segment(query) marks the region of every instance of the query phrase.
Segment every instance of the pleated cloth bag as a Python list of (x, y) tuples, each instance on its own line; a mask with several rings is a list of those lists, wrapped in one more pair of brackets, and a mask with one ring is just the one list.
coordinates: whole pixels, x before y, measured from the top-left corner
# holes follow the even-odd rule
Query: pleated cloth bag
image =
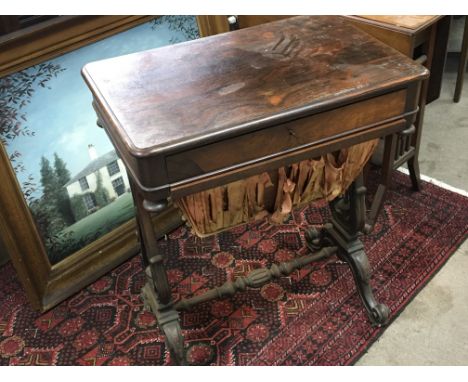
[[(362, 170), (374, 151), (380, 140), (376, 139), (343, 149), (334, 153), (330, 153), (315, 159), (306, 160), (287, 166), (279, 168), (276, 174), (264, 173), (177, 199), (173, 201), (180, 209), (196, 235), (203, 237), (252, 221), (267, 218), (274, 223), (281, 224), (287, 219), (293, 208), (321, 199), (329, 201), (344, 194), (347, 189)], [(266, 194), (275, 195), (273, 203), (267, 201)]]

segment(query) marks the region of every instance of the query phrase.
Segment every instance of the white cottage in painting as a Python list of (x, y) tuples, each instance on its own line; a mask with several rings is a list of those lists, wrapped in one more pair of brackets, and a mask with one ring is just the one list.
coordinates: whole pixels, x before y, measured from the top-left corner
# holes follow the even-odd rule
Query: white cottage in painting
[(117, 198), (125, 193), (130, 191), (130, 188), (125, 167), (123, 163), (114, 150), (98, 157), (94, 146), (90, 144), (88, 148), (91, 161), (86, 167), (72, 178), (65, 186), (70, 198), (76, 195), (83, 195), (83, 199), (89, 212), (96, 207), (95, 201), (91, 194), (96, 191), (98, 179), (98, 173), (100, 174), (103, 188), (107, 189), (110, 198), (113, 199)]

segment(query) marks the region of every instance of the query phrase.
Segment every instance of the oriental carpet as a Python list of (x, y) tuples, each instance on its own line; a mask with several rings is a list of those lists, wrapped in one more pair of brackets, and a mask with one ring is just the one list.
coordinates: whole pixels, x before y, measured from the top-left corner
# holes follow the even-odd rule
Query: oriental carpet
[[(190, 364), (229, 365), (352, 365), (386, 329), (371, 326), (356, 290), (350, 269), (334, 256), (264, 286), (260, 289), (238, 293), (233, 298), (204, 303), (181, 315), (181, 323), (188, 346), (187, 355)], [(136, 256), (45, 314), (33, 311), (10, 263), (0, 268), (0, 365), (171, 365), (171, 359), (152, 314), (144, 311), (138, 294), (145, 281), (140, 256)], [(395, 171), (394, 182), (374, 231), (362, 238), (372, 269), (372, 283), (376, 298), (390, 307), (390, 324), (444, 264), (466, 238), (468, 226), (468, 198), (425, 182), (422, 193), (411, 192), (409, 177)], [(305, 253), (304, 230), (307, 225), (321, 225), (331, 216), (326, 204), (319, 203), (296, 211), (286, 224), (274, 225), (261, 221), (233, 229), (205, 239), (195, 239), (185, 227), (180, 227), (161, 241), (175, 298), (185, 297), (202, 292), (229, 279), (244, 275), (259, 266), (288, 260)], [(376, 170), (370, 173), (370, 191), (375, 190)]]

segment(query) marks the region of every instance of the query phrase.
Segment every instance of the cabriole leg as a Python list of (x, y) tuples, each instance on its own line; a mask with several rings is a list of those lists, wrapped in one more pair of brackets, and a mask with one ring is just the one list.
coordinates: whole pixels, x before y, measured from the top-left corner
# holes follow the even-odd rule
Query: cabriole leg
[(361, 242), (358, 239), (355, 243), (349, 243), (348, 248), (338, 251), (338, 256), (344, 261), (346, 261), (351, 268), (358, 291), (368, 313), (369, 318), (374, 325), (381, 326), (387, 323), (389, 315), (389, 310), (387, 306), (377, 302), (373, 294), (370, 282), (370, 278), (371, 274), (368, 259)]
[(361, 174), (342, 197), (337, 198), (329, 203), (332, 214), (332, 219), (331, 223), (326, 224), (321, 231), (311, 230), (307, 233), (306, 238), (308, 246), (313, 250), (325, 245), (334, 245), (338, 247), (338, 253), (339, 258), (348, 263), (351, 268), (358, 291), (370, 318), (373, 324), (381, 326), (387, 323), (389, 314), (389, 310), (386, 305), (378, 303), (373, 294), (370, 284), (370, 266), (362, 242), (358, 239), (358, 235), (363, 231), (365, 223), (365, 194), (366, 190), (363, 183)]

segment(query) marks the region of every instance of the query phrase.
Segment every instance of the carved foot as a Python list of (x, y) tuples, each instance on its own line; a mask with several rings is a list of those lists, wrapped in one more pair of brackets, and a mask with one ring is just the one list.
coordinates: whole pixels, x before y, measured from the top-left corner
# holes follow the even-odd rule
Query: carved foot
[(339, 251), (338, 256), (349, 264), (351, 268), (359, 294), (368, 313), (369, 318), (373, 325), (380, 326), (384, 325), (388, 322), (389, 310), (387, 306), (376, 301), (370, 285), (370, 268), (367, 256), (363, 250), (362, 243), (358, 240), (350, 245), (350, 251)]
[(370, 320), (372, 320), (374, 325), (379, 327), (387, 324), (390, 312), (388, 307), (384, 304), (377, 304), (373, 310), (372, 312), (373, 318)]
[(180, 325), (178, 312), (174, 309), (172, 305), (161, 305), (159, 302), (152, 283), (147, 282), (142, 289), (142, 294), (141, 294), (145, 309), (149, 308), (156, 317), (159, 326), (165, 337), (166, 344), (170, 352), (172, 361), (173, 360), (176, 365), (186, 365), (184, 342), (184, 339)]
[[(166, 344), (167, 345), (171, 355), (171, 357), (177, 365), (186, 365), (185, 349), (184, 344), (184, 340), (180, 326), (178, 313), (173, 309), (167, 316), (168, 321), (163, 324), (160, 323), (159, 325), (165, 336)], [(164, 319), (167, 317), (160, 317), (158, 321)]]

